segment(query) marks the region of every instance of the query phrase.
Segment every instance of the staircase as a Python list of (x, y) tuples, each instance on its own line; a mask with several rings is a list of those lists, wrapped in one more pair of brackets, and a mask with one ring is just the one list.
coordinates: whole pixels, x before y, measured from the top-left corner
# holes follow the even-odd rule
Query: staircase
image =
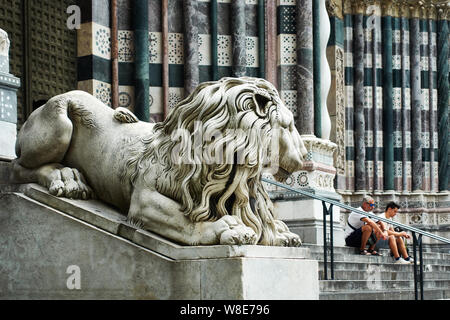
[[(303, 244), (310, 249), (311, 258), (319, 261), (320, 300), (415, 300), (413, 265), (402, 265), (394, 264), (394, 260), (390, 255), (390, 251), (386, 249), (379, 250), (384, 256), (360, 256), (355, 248), (343, 247), (334, 247), (334, 280), (324, 280), (323, 245)], [(450, 253), (435, 252), (427, 252), (423, 251), (424, 266), (423, 270), (424, 286), (424, 300), (450, 299)], [(331, 274), (330, 258), (328, 254), (328, 278)]]

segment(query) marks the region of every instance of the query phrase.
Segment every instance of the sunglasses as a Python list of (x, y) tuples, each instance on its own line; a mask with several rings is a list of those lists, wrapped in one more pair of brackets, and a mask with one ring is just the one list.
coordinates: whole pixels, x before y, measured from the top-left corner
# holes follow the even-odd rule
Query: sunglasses
[(371, 207), (375, 207), (375, 204), (373, 203), (369, 203), (370, 208)]

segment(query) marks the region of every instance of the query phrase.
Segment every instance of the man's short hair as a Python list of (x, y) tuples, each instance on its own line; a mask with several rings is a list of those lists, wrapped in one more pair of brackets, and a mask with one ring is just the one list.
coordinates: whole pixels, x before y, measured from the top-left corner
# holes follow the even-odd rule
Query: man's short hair
[(365, 195), (362, 200), (362, 203), (369, 203), (369, 201), (374, 200), (370, 195)]
[(400, 209), (400, 205), (397, 203), (393, 201), (392, 201), (388, 203), (385, 210), (386, 212), (389, 209), (393, 209), (395, 208)]

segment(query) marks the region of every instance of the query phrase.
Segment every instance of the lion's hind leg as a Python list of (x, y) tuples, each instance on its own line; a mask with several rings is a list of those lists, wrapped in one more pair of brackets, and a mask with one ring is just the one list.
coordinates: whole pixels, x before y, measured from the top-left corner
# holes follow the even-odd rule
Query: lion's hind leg
[(59, 196), (64, 196), (69, 198), (86, 199), (92, 197), (93, 193), (91, 189), (87, 185), (83, 176), (77, 169), (66, 168), (61, 164), (72, 141), (73, 128), (73, 124), (68, 115), (70, 106), (76, 112), (79, 105), (71, 100), (71, 95), (65, 94), (53, 98), (44, 105), (32, 113), (19, 132), (16, 144), (16, 153), (18, 157), (13, 163), (13, 169), (11, 175), (11, 181), (18, 183), (26, 183), (35, 182), (49, 189), (50, 193)]

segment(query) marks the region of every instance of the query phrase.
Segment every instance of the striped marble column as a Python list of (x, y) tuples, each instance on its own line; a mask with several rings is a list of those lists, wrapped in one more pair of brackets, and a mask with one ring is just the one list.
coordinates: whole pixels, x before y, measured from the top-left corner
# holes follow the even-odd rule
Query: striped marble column
[(313, 29), (312, 4), (312, 0), (297, 0), (296, 20), (297, 26), (296, 30), (297, 56), (297, 110), (298, 118), (296, 122), (297, 129), (301, 135), (314, 135), (314, 83), (313, 74), (314, 70), (313, 61)]
[(258, 0), (257, 8), (258, 34), (258, 51), (259, 69), (258, 76), (261, 78), (265, 78), (266, 73), (265, 70), (265, 58), (266, 60), (265, 53), (265, 0)]
[(422, 164), (423, 168), (422, 189), (424, 191), (430, 191), (430, 141), (429, 129), (430, 125), (429, 113), (430, 107), (429, 95), (430, 89), (428, 76), (431, 71), (428, 64), (429, 56), (429, 49), (428, 26), (427, 20), (424, 18), (422, 12), (422, 17), (419, 21), (419, 28), (421, 36), (420, 49), (420, 63), (422, 104), (421, 110), (422, 110), (421, 118), (422, 122)]
[(277, 77), (277, 20), (277, 10), (275, 1), (266, 1), (265, 16), (266, 14), (266, 48), (267, 52), (266, 59), (266, 79), (272, 83), (276, 88), (279, 88)]
[(135, 107), (134, 111), (137, 117), (142, 121), (149, 121), (150, 117), (149, 102), (149, 88), (150, 84), (149, 69), (149, 32), (148, 9), (148, 4), (147, 0), (135, 0), (133, 9), (134, 19), (134, 29), (135, 51), (135, 76), (134, 80), (135, 88)]
[[(350, 190), (355, 190), (355, 181), (354, 162), (355, 158), (354, 143), (354, 106), (353, 87), (354, 83), (353, 74), (353, 16), (351, 6), (346, 6), (344, 14), (344, 65), (345, 97), (346, 95), (345, 104), (345, 131), (346, 165), (345, 172), (346, 170), (346, 185), (345, 189)], [(347, 1), (349, 4), (350, 0)]]
[(438, 53), (437, 71), (438, 93), (438, 121), (439, 143), (439, 190), (443, 191), (448, 189), (448, 152), (449, 126), (448, 113), (449, 91), (449, 39), (449, 32), (448, 21), (445, 19), (448, 12), (448, 8), (444, 13), (445, 14), (440, 13), (440, 19), (438, 23), (437, 49)]
[(393, 116), (393, 151), (394, 191), (402, 191), (402, 164), (403, 166), (402, 158), (402, 136), (403, 132), (402, 127), (402, 112), (401, 108), (402, 88), (402, 62), (401, 64), (402, 56), (401, 31), (401, 18), (394, 16), (392, 19), (392, 55), (392, 79), (393, 87), (392, 91), (393, 97), (393, 108), (392, 112)]
[(232, 16), (231, 19), (232, 41), (232, 60), (233, 62), (232, 73), (234, 77), (241, 77), (246, 75), (246, 24), (245, 9), (246, 5), (245, 0), (234, 0), (231, 4), (231, 12)]
[(408, 76), (407, 70), (409, 70), (409, 19), (404, 16), (407, 13), (403, 11), (401, 19), (401, 42), (402, 46), (401, 61), (402, 78), (401, 105), (402, 133), (402, 191), (408, 191), (409, 189), (410, 182), (408, 178), (408, 172), (407, 167), (411, 164), (408, 160), (408, 155), (410, 154), (411, 136), (407, 136), (407, 132), (410, 132), (410, 105), (408, 104), (406, 99), (408, 98), (410, 93), (406, 91), (410, 86), (410, 80)]
[(436, 154), (437, 146), (436, 123), (437, 113), (435, 101), (437, 101), (436, 92), (437, 94), (435, 76), (436, 70), (436, 23), (431, 14), (428, 18), (428, 30), (429, 52), (429, 57), (428, 61), (429, 71), (428, 75), (429, 87), (429, 119), (430, 159), (430, 191), (435, 192), (438, 190), (437, 182), (438, 180), (434, 172), (438, 172)]
[(218, 10), (217, 0), (211, 0), (210, 7), (211, 32), (211, 60), (212, 76), (212, 80), (216, 81), (217, 79), (218, 81), (218, 51), (217, 47), (218, 39), (218, 29), (217, 8)]
[(420, 60), (420, 48), (421, 40), (419, 26), (419, 17), (414, 13), (413, 17), (410, 21), (410, 56), (411, 78), (411, 124), (412, 146), (412, 189), (413, 191), (422, 189), (422, 179), (423, 175), (422, 158), (422, 125), (421, 106), (422, 102), (421, 87)]
[(392, 47), (392, 19), (390, 9), (390, 7), (387, 7), (382, 18), (383, 53), (383, 135), (384, 157), (384, 190), (394, 190), (394, 150), (393, 127), (393, 89), (392, 56), (393, 52)]
[[(354, 19), (353, 53), (354, 81), (354, 120), (355, 168), (355, 191), (362, 191), (366, 189), (366, 168), (365, 163), (366, 157), (365, 134), (365, 125), (366, 127), (364, 111), (364, 41), (363, 18), (362, 12), (355, 12)], [(355, 8), (359, 10), (363, 8)]]
[(197, 0), (183, 0), (184, 22), (184, 71), (185, 77), (184, 82), (185, 96), (187, 96), (199, 85), (199, 54), (197, 18), (198, 13)]
[[(372, 84), (373, 88), (372, 93), (372, 109), (373, 131), (372, 130), (373, 142), (372, 144), (373, 148), (373, 191), (380, 191), (381, 187), (380, 180), (378, 176), (379, 166), (379, 152), (378, 148), (379, 140), (378, 142), (379, 122), (378, 120), (379, 116), (379, 112), (378, 107), (379, 101), (377, 93), (378, 78), (377, 75), (377, 59), (379, 48), (379, 43), (381, 39), (380, 34), (380, 20), (375, 20), (376, 22), (372, 31)], [(376, 19), (381, 17), (375, 17)]]

